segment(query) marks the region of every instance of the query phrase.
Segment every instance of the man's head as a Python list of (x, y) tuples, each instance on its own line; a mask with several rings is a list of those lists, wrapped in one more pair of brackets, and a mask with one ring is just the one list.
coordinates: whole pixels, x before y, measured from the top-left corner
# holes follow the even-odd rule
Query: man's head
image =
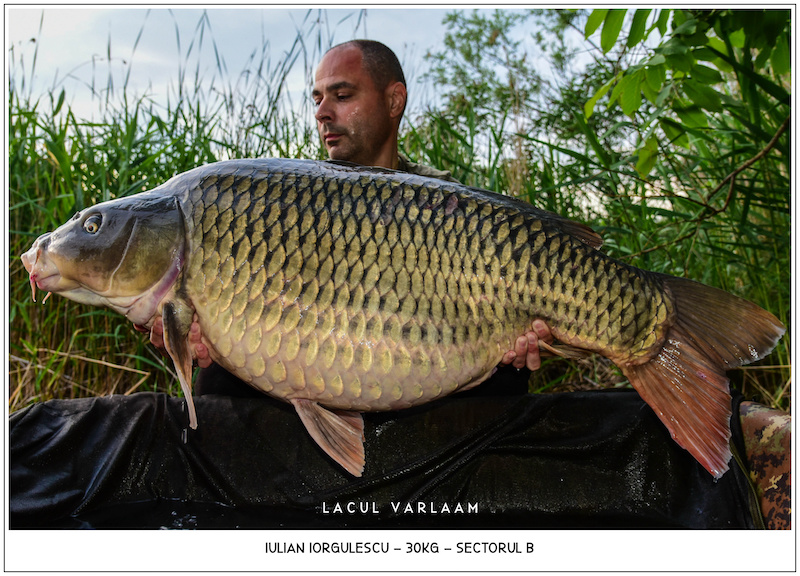
[(406, 103), (407, 94), (404, 75), (398, 59), (390, 49), (379, 42), (366, 40), (354, 40), (331, 48), (325, 55), (317, 69), (312, 96), (317, 106), (315, 117), (320, 135), (331, 159), (351, 161), (355, 163), (397, 168), (397, 135)]

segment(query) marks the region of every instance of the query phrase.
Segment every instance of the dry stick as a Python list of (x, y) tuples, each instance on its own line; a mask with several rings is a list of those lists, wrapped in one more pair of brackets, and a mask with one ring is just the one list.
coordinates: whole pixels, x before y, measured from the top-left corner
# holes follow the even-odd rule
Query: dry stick
[(780, 402), (786, 393), (791, 390), (792, 378), (793, 377), (789, 377), (783, 387), (779, 390), (777, 395), (775, 397), (775, 402), (772, 406), (777, 406), (778, 402)]
[[(102, 360), (94, 359), (79, 355), (70, 353), (57, 351), (49, 349), (40, 348), (36, 351), (43, 352), (49, 352), (79, 360), (94, 363), (121, 370), (136, 373), (143, 376), (138, 381), (131, 386), (128, 390), (123, 393), (127, 396), (134, 392), (151, 374), (149, 371), (145, 371), (112, 363)], [(79, 386), (85, 390), (91, 392), (91, 391), (86, 388)]]
[[(18, 383), (16, 388), (13, 393), (9, 397), (8, 405), (9, 407), (15, 406), (17, 399), (21, 394), (23, 386), (26, 381), (31, 368), (31, 363), (13, 355), (14, 354), (9, 354), (9, 358), (12, 360), (17, 361), (25, 367), (23, 373), (18, 379)], [(18, 369), (19, 370), (9, 372), (9, 376), (15, 372), (19, 373), (22, 368)]]
[[(728, 191), (725, 202), (721, 208), (713, 208), (705, 204), (710, 211), (696, 218), (686, 221), (699, 223), (708, 219), (726, 210), (732, 198), (734, 190), (735, 179), (738, 174), (745, 170), (764, 157), (775, 147), (780, 136), (785, 132), (789, 125), (791, 116), (788, 116), (767, 145), (758, 153), (725, 177), (709, 194), (706, 203), (719, 192), (726, 183), (730, 181)], [(697, 234), (698, 226), (694, 230), (670, 241), (669, 244), (674, 244), (687, 239)], [(661, 244), (630, 255), (629, 258), (636, 257), (660, 249), (667, 244)]]
[(149, 376), (151, 374), (148, 372), (132, 386), (126, 391), (124, 393), (125, 396), (131, 395), (139, 386), (144, 383)]
[(721, 208), (713, 210), (711, 215), (714, 215), (725, 210), (731, 201), (733, 193), (735, 177), (744, 170), (748, 168), (761, 159), (776, 145), (779, 138), (788, 127), (791, 116), (788, 116), (765, 148), (730, 174), (708, 195), (708, 201), (722, 188), (726, 181), (730, 180), (729, 190), (724, 204)]
[(37, 352), (48, 352), (75, 359), (98, 364), (117, 369), (133, 372), (142, 375), (149, 375), (149, 372), (108, 362), (103, 360), (94, 359), (80, 355), (43, 348), (37, 348)]
[[(26, 375), (27, 373), (27, 368), (35, 368), (53, 375), (56, 379), (64, 381), (71, 386), (75, 386), (80, 388), (87, 392), (92, 393), (92, 390), (78, 384), (69, 376), (63, 373), (59, 373), (48, 367), (37, 362), (37, 363), (9, 354), (10, 359), (26, 365)], [(38, 349), (41, 351), (47, 351), (56, 352), (50, 350), (42, 349)], [(63, 355), (65, 353), (58, 353)]]

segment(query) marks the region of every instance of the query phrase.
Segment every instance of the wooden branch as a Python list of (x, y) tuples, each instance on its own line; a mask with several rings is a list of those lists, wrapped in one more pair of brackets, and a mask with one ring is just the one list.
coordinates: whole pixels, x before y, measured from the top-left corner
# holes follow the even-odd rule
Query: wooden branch
[[(734, 170), (729, 174), (709, 193), (707, 203), (728, 183), (728, 192), (723, 206), (719, 208), (713, 208), (707, 204), (708, 211), (693, 219), (686, 221), (690, 223), (700, 223), (726, 210), (729, 205), (733, 195), (735, 182), (737, 175), (765, 157), (776, 145), (781, 135), (786, 131), (790, 124), (791, 116), (788, 116), (784, 121), (770, 141), (762, 150)], [(633, 258), (662, 248), (668, 244), (660, 244), (627, 256), (627, 258)], [(696, 235), (700, 226), (694, 228), (694, 230), (675, 239), (670, 240), (669, 244), (675, 244)]]

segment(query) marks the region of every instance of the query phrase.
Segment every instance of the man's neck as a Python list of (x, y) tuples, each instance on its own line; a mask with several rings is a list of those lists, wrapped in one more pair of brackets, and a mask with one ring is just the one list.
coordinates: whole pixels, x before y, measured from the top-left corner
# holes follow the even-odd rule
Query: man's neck
[(398, 170), (399, 160), (396, 137), (391, 139), (389, 143), (376, 155), (374, 157), (371, 162), (363, 163), (366, 165), (374, 166)]

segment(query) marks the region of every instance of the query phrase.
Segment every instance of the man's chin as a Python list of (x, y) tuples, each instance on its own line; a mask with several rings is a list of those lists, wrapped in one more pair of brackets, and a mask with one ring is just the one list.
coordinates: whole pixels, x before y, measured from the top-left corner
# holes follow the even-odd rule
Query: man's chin
[(328, 155), (331, 160), (353, 162), (353, 156), (345, 151), (333, 147), (328, 149)]

